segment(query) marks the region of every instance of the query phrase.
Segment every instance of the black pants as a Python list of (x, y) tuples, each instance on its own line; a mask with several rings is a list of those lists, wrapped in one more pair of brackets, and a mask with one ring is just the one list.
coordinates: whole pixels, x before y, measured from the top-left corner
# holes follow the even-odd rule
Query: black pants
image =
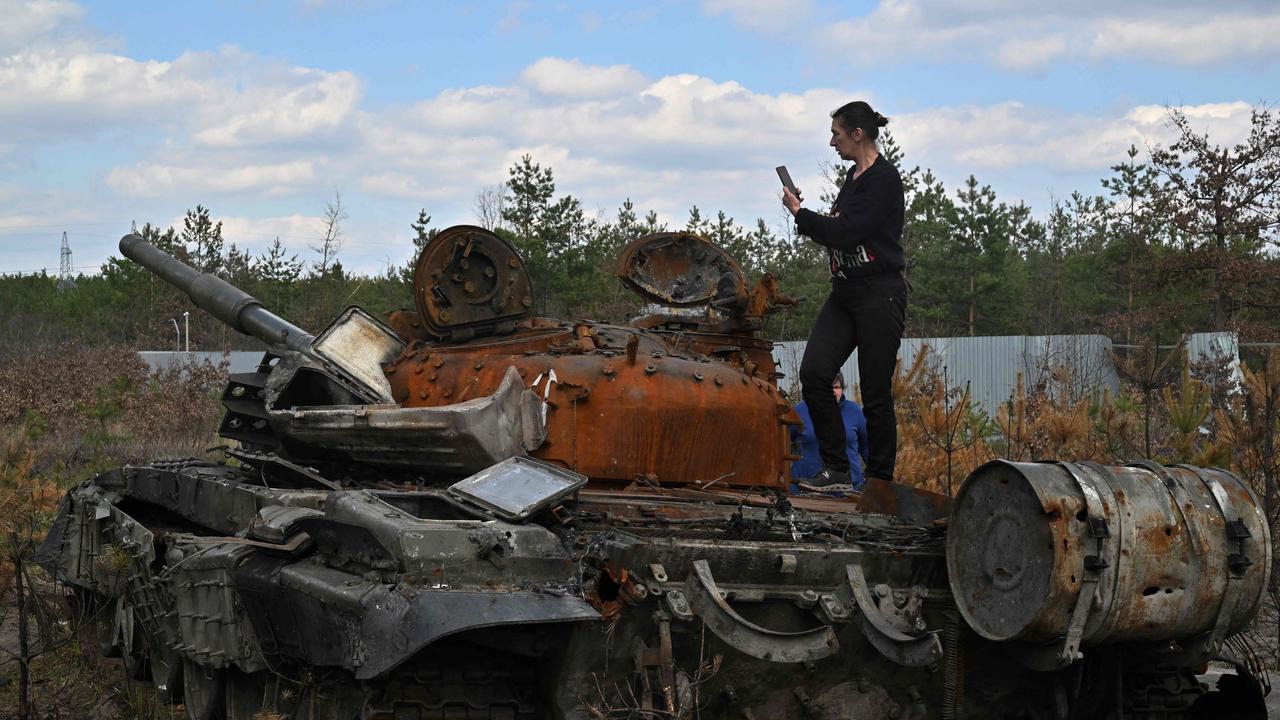
[(863, 408), (867, 423), (868, 441), (866, 475), (893, 480), (897, 440), (892, 381), (904, 326), (906, 303), (906, 283), (900, 274), (889, 273), (865, 278), (836, 281), (813, 326), (804, 353), (799, 373), (803, 398), (808, 407), (824, 466), (833, 470), (847, 470), (849, 463), (845, 448), (845, 427), (832, 391), (833, 379), (855, 348), (859, 350), (858, 364)]

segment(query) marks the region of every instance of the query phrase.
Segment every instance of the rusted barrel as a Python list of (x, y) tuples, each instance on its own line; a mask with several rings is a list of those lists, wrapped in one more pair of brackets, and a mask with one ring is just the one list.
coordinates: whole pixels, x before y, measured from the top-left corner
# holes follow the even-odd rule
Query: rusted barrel
[[(946, 551), (950, 583), (959, 610), (975, 633), (992, 640), (1042, 641), (1076, 635), (1076, 646), (1135, 640), (1165, 640), (1202, 636), (1214, 643), (1244, 626), (1256, 611), (1266, 587), (1271, 558), (1270, 534), (1262, 508), (1249, 486), (1224, 470), (1179, 466), (1164, 467), (1149, 461), (1122, 466), (1059, 462), (1029, 463), (993, 461), (973, 471), (958, 493), (949, 524)], [(1068, 633), (1073, 617), (1077, 620), (1074, 633)]]

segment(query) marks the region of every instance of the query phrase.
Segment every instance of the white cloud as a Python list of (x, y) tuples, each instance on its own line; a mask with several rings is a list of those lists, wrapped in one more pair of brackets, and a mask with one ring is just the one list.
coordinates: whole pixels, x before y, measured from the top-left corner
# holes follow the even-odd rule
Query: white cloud
[(203, 193), (250, 193), (282, 194), (295, 189), (300, 185), (313, 183), (316, 179), (315, 162), (300, 160), (268, 164), (212, 167), (198, 160), (184, 164), (139, 163), (132, 166), (113, 169), (107, 176), (107, 184), (121, 194), (134, 197), (155, 197), (186, 193), (197, 197)]
[(1001, 44), (997, 50), (996, 59), (1001, 65), (1014, 70), (1042, 70), (1067, 52), (1067, 41), (1065, 36), (1059, 33), (1040, 37), (1011, 39)]
[(540, 59), (521, 73), (522, 81), (545, 95), (576, 98), (599, 97), (623, 94), (643, 86), (646, 82), (643, 75), (629, 66), (615, 65), (606, 67), (585, 65), (576, 59), (568, 60), (551, 57)]
[(0, 53), (9, 51), (27, 46), (34, 40), (53, 32), (67, 23), (75, 21), (82, 17), (84, 13), (83, 8), (74, 3), (63, 0), (0, 0), (0, 17), (3, 21), (0, 25)]
[(361, 84), (356, 76), (348, 72), (331, 73), (294, 67), (281, 82), (251, 88), (237, 94), (227, 103), (232, 111), (224, 117), (212, 116), (205, 127), (194, 134), (197, 141), (212, 146), (241, 146), (285, 142), (329, 134), (344, 127), (353, 117), (361, 96)]
[(361, 82), (351, 73), (285, 67), (229, 46), (214, 53), (186, 53), (171, 61), (142, 61), (110, 53), (49, 46), (0, 57), (0, 135), (12, 138), (50, 140), (83, 139), (108, 130), (169, 133), (173, 138), (220, 148), (326, 139), (335, 135), (352, 119), (361, 96)]
[[(891, 126), (896, 139), (907, 151), (909, 162), (935, 167), (969, 168), (975, 173), (1032, 167), (1061, 172), (1096, 172), (1101, 178), (1110, 166), (1121, 161), (1130, 145), (1142, 148), (1170, 143), (1174, 139), (1165, 106), (1143, 105), (1112, 116), (1073, 114), (1014, 102), (985, 106), (966, 106), (939, 108), (895, 117)], [(1209, 133), (1214, 142), (1224, 144), (1237, 142), (1247, 135), (1251, 106), (1243, 102), (1190, 106), (1181, 108), (1198, 131)]]
[(1247, 57), (1274, 57), (1280, 54), (1280, 13), (1273, 9), (1270, 13), (1256, 14), (1206, 12), (1202, 11), (1169, 17), (1107, 18), (1095, 24), (1090, 50), (1097, 57), (1136, 57), (1188, 65)]
[[(229, 243), (234, 242), (240, 249), (254, 255), (258, 255), (273, 243), (274, 239), (278, 237), (291, 254), (297, 253), (301, 259), (309, 256), (308, 245), (322, 235), (325, 221), (319, 216), (311, 216), (300, 214), (292, 214), (285, 216), (253, 217), (241, 216), (217, 216), (212, 219), (223, 224), (223, 239)], [(172, 221), (171, 226), (182, 228), (182, 216)]]
[(1048, 62), (1066, 57), (1094, 59), (1125, 58), (1185, 64), (1280, 56), (1280, 9), (1273, 3), (1240, 3), (1230, 12), (1207, 12), (1202, 4), (1187, 2), (1149, 3), (1076, 2), (1066, 6), (1059, 3), (955, 2), (951, 0), (882, 0), (868, 13), (840, 19), (823, 27), (819, 34), (828, 51), (839, 51), (879, 65), (899, 59), (912, 59), (975, 56), (1014, 70), (1041, 71)]

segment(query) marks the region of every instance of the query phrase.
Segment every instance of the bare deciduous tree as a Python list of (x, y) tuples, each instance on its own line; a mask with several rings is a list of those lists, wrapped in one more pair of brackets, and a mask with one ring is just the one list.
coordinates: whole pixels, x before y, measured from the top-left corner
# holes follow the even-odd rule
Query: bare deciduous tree
[(319, 256), (319, 260), (313, 264), (313, 272), (315, 276), (322, 277), (328, 274), (331, 270), (342, 244), (342, 231), (341, 224), (349, 217), (341, 202), (340, 192), (335, 190), (333, 200), (326, 204), (323, 215), (324, 229), (318, 245), (310, 246)]
[(474, 205), (477, 221), (481, 227), (492, 231), (501, 225), (508, 198), (505, 185), (498, 184), (484, 187), (475, 194)]

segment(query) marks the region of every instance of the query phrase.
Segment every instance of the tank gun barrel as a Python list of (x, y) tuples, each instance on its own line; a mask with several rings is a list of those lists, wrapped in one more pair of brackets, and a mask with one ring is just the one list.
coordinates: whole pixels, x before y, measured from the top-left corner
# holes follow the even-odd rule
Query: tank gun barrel
[(122, 237), (119, 247), (124, 256), (145, 267), (169, 284), (186, 294), (195, 304), (238, 332), (257, 338), (272, 346), (284, 346), (303, 353), (308, 352), (314, 340), (312, 335), (267, 310), (256, 298), (212, 274), (202, 273), (156, 247), (138, 235), (132, 233)]

